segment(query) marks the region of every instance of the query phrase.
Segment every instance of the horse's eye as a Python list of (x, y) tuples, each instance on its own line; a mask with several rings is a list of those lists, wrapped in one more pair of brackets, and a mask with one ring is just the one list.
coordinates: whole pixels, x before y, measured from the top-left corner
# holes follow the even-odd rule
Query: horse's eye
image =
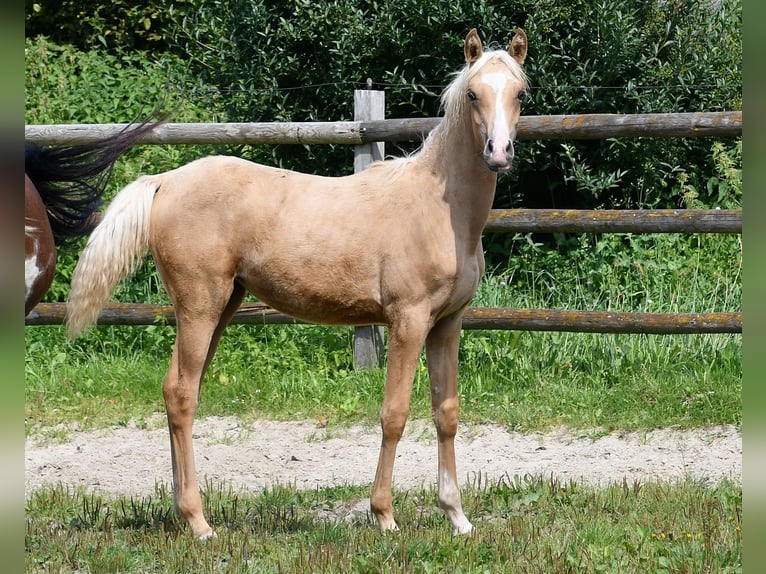
[(477, 98), (476, 94), (471, 90), (470, 89), (467, 93), (467, 96), (470, 101), (475, 101)]
[(527, 92), (523, 90), (522, 90), (518, 93), (517, 97), (520, 102), (522, 102), (526, 99), (527, 95)]

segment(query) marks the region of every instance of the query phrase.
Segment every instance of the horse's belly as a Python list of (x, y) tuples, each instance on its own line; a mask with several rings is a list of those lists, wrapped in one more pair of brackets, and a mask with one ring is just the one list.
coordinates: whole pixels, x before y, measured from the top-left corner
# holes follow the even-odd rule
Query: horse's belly
[(362, 289), (357, 290), (347, 289), (339, 282), (320, 282), (292, 281), (278, 282), (271, 278), (240, 279), (246, 288), (263, 302), (277, 310), (294, 318), (313, 323), (332, 325), (355, 325), (384, 324), (385, 320), (382, 307), (372, 294)]

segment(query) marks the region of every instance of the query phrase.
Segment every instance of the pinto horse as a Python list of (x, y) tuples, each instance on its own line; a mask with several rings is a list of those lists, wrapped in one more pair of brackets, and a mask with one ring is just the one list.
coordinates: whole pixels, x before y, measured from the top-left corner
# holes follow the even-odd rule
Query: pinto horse
[(527, 82), (522, 66), (527, 52), (527, 35), (519, 28), (507, 50), (485, 50), (475, 28), (464, 39), (465, 65), (442, 94), (444, 116), (415, 155), (379, 162), (362, 172), (344, 177), (322, 177), (263, 166), (236, 157), (208, 156), (162, 174), (141, 177), (118, 193), (84, 248), (74, 273), (66, 320), (71, 338), (95, 322), (118, 281), (130, 274), (149, 248), (176, 311), (177, 335), (163, 389), (170, 436), (175, 510), (189, 525), (195, 537), (203, 539), (214, 535), (203, 513), (193, 450), (192, 427), (202, 381), (225, 328), (248, 291), (278, 310), (307, 322), (334, 325), (387, 325), (389, 345), (386, 380), (381, 415), (382, 440), (371, 495), (371, 510), (381, 530), (397, 530), (392, 503), (392, 477), (395, 453), (408, 417), (411, 391), (418, 360), (424, 345), (429, 369), (433, 421), (438, 435), (438, 498), (457, 535), (474, 530), (462, 509), (453, 445), (458, 423), (457, 363), (462, 314), (475, 293), (485, 267), (481, 236), (493, 199), (498, 172), (509, 170), (514, 156), (514, 140)]
[(30, 143), (25, 144), (25, 316), (32, 310), (50, 288), (55, 272), (57, 256), (57, 249), (89, 234), (95, 226), (94, 215), (101, 206), (104, 189), (110, 177), (115, 162), (125, 152), (135, 146), (139, 139), (161, 122), (145, 121), (138, 124), (130, 124), (118, 134), (87, 144), (57, 147), (45, 147)]

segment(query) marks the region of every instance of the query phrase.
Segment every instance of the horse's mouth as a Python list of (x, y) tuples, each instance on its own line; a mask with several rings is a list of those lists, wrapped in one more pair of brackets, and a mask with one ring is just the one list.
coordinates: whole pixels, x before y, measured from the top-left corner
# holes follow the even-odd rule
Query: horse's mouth
[(509, 171), (511, 167), (511, 163), (509, 162), (501, 164), (497, 164), (489, 162), (486, 162), (487, 167), (491, 172), (501, 173)]

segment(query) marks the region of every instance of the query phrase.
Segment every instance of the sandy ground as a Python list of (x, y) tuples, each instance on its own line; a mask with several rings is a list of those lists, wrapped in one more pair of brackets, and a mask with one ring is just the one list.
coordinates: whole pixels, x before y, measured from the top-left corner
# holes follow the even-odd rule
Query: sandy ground
[[(659, 430), (643, 433), (622, 432), (605, 435), (569, 432), (563, 429), (543, 434), (518, 434), (492, 424), (473, 425), (461, 424), (456, 444), (459, 477), (465, 482), (492, 480), (529, 474), (593, 484), (655, 480), (672, 481), (689, 477), (713, 483), (722, 479), (742, 480), (742, 433), (734, 427), (687, 430)], [(343, 484), (370, 484), (375, 473), (380, 435), (377, 427), (319, 428), (314, 421), (294, 422), (255, 421), (247, 424), (235, 418), (212, 417), (195, 422), (195, 449), (200, 480), (255, 491), (272, 484), (294, 484), (301, 489)], [(160, 419), (145, 429), (129, 426), (89, 432), (69, 431), (65, 441), (28, 438), (25, 453), (25, 482), (27, 495), (41, 485), (62, 483), (96, 492), (141, 496), (153, 494), (157, 484), (171, 485), (169, 441), (166, 428)], [(405, 488), (436, 484), (436, 435), (429, 421), (410, 421), (398, 450), (394, 473), (394, 487)]]

